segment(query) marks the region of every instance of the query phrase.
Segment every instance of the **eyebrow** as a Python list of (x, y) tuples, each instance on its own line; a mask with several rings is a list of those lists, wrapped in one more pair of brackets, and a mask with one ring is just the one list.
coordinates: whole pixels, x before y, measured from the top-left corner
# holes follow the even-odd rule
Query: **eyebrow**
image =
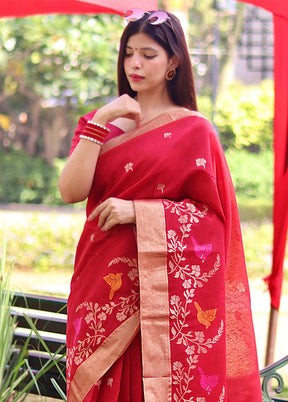
[[(148, 51), (146, 50), (150, 51), (153, 51), (157, 53), (157, 50), (155, 48), (149, 47), (144, 47), (140, 48), (140, 50), (143, 50)], [(126, 49), (127, 48), (131, 50), (135, 49), (134, 48), (128, 45), (126, 45)]]

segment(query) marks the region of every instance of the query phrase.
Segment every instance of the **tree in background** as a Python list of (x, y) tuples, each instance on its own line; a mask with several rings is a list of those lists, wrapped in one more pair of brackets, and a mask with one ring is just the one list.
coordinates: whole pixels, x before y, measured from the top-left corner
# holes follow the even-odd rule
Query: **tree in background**
[(11, 147), (24, 150), (31, 156), (40, 155), (51, 165), (56, 156), (66, 156), (77, 119), (86, 109), (89, 104), (93, 103), (93, 108), (102, 103), (105, 99), (116, 95), (116, 56), (123, 20), (118, 16), (99, 15), (95, 16), (71, 16), (48, 15), (17, 19), (0, 20), (0, 45), (2, 50), (0, 56), (0, 140), (4, 149)]
[[(81, 16), (48, 15), (17, 19), (0, 20), (0, 127), (0, 143), (4, 151), (21, 149), (31, 156), (40, 156), (52, 166), (55, 158), (63, 158), (67, 156), (78, 117), (88, 111), (101, 105), (112, 97), (117, 96), (116, 79), (116, 66), (119, 40), (123, 27), (123, 18), (113, 15)], [(228, 103), (221, 96), (230, 97), (231, 95), (227, 89), (231, 81), (231, 67), (243, 22), (245, 5), (238, 2), (234, 9), (229, 9), (229, 0), (161, 0), (158, 6), (176, 13), (182, 21), (188, 37), (195, 74), (200, 111), (219, 125), (219, 131), (225, 131), (221, 138), (225, 147), (230, 146), (234, 137), (232, 121), (235, 117), (235, 109), (230, 117), (221, 107)], [(255, 150), (255, 142), (245, 138), (245, 147)], [(232, 95), (237, 98), (238, 94), (235, 90)], [(267, 147), (261, 143), (260, 149)], [(222, 116), (217, 118), (218, 110)], [(250, 105), (244, 105), (248, 111)], [(242, 148), (238, 141), (237, 147)], [(241, 114), (243, 121), (245, 116)]]
[(196, 84), (198, 92), (202, 95), (209, 95), (215, 103), (218, 95), (224, 93), (233, 80), (233, 65), (235, 53), (241, 36), (245, 15), (245, 4), (237, 2), (231, 2), (228, 0), (201, 0), (201, 2), (194, 0), (190, 0), (189, 13), (189, 38), (191, 51), (192, 61), (194, 65), (194, 70), (198, 77)]

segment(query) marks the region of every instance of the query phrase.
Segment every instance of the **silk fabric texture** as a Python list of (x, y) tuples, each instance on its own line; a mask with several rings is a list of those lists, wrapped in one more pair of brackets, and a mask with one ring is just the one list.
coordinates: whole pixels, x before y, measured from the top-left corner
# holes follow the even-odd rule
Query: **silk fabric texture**
[[(98, 226), (98, 220), (86, 221), (77, 249), (68, 305), (67, 346), (67, 379), (68, 401), (154, 402), (183, 401), (208, 402), (224, 401), (235, 402), (262, 401), (248, 285), (238, 213), (233, 186), (220, 143), (210, 123), (200, 113), (181, 110), (171, 114), (166, 113), (135, 130), (125, 133), (110, 124), (111, 132), (101, 150), (87, 204), (87, 216), (105, 199), (112, 197), (135, 201), (136, 224), (118, 225), (104, 233)], [(72, 152), (86, 123), (94, 114), (88, 114), (80, 119), (71, 148)]]

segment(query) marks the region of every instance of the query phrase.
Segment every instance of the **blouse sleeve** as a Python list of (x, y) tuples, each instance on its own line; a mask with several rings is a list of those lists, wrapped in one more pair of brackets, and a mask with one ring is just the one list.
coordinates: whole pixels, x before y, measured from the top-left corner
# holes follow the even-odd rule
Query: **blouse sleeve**
[(76, 126), (74, 137), (73, 137), (69, 155), (69, 158), (78, 144), (80, 139), (79, 137), (82, 132), (88, 121), (92, 119), (96, 111), (95, 109), (94, 111), (90, 112), (79, 119), (77, 127)]

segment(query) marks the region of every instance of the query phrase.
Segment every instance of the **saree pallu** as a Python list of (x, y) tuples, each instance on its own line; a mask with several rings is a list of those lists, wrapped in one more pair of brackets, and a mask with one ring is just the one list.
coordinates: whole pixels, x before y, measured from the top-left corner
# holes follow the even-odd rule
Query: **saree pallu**
[[(222, 149), (210, 123), (198, 113), (183, 111), (171, 114), (166, 113), (137, 129), (124, 134), (111, 125), (112, 137), (103, 146), (97, 164), (93, 183), (87, 204), (87, 217), (101, 201), (111, 197), (135, 201), (136, 225), (118, 225), (107, 232), (100, 231), (97, 220), (85, 223), (77, 249), (68, 305), (67, 344), (67, 381), (68, 401), (151, 402), (187, 401), (204, 402), (258, 402), (262, 400), (248, 285), (239, 220), (233, 187)], [(88, 115), (81, 120), (73, 141), (74, 148), (85, 123), (92, 116)]]

